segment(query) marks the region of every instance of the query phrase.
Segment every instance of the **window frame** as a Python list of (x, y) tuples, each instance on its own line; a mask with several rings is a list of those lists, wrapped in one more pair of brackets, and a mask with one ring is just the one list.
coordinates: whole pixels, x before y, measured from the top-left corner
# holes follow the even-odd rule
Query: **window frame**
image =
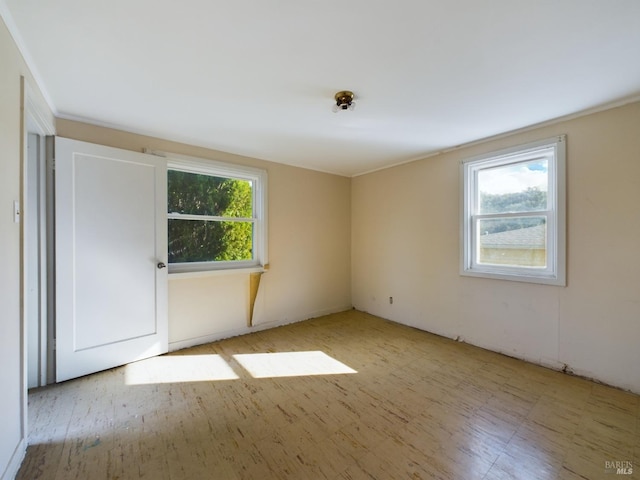
[[(566, 135), (558, 136), (466, 159), (461, 161), (461, 190), (462, 194), (460, 240), (461, 250), (460, 275), (468, 276), (525, 282), (562, 286), (566, 286)], [(478, 214), (479, 197), (478, 172), (492, 168), (528, 162), (545, 156), (548, 161), (547, 210), (506, 213)], [(483, 264), (478, 261), (479, 251), (479, 238), (476, 231), (477, 220), (488, 219), (511, 218), (517, 217), (546, 217), (546, 250), (547, 260), (545, 268), (489, 264)]]
[[(253, 214), (251, 220), (254, 225), (252, 243), (254, 257), (250, 260), (215, 261), (168, 263), (168, 274), (194, 274), (219, 273), (226, 271), (235, 272), (242, 270), (264, 270), (268, 264), (267, 243), (267, 171), (263, 169), (217, 161), (173, 154), (167, 154), (167, 170), (180, 171), (189, 173), (252, 181), (252, 202)], [(194, 216), (167, 212), (167, 222), (171, 219), (180, 219), (187, 220)]]

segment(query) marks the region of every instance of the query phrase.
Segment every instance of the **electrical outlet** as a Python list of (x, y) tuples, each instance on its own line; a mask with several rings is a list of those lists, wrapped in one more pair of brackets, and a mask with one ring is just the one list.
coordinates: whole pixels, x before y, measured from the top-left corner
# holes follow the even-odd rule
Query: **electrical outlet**
[(389, 298), (389, 303), (392, 304), (393, 304), (393, 298), (391, 295)]

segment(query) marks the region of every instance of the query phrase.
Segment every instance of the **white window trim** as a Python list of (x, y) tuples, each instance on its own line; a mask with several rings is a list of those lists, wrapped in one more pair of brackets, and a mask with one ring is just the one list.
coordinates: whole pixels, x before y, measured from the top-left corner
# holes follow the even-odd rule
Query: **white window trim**
[[(466, 159), (461, 162), (460, 180), (462, 201), (460, 214), (461, 218), (460, 239), (461, 250), (460, 261), (460, 275), (562, 286), (566, 286), (566, 135), (559, 136)], [(476, 263), (473, 253), (475, 246), (474, 218), (478, 218), (474, 211), (475, 176), (479, 170), (495, 165), (522, 162), (535, 157), (534, 154), (546, 148), (553, 149), (554, 159), (549, 165), (549, 186), (548, 197), (551, 201), (550, 209), (541, 213), (547, 218), (547, 249), (548, 267), (540, 270), (523, 267), (484, 265)], [(538, 214), (526, 212), (522, 214), (508, 214), (504, 216), (538, 216)], [(493, 218), (501, 215), (490, 215)]]
[[(253, 181), (253, 205), (255, 222), (253, 245), (254, 256), (253, 260), (238, 261), (196, 262), (174, 263), (168, 265), (170, 276), (193, 276), (188, 274), (212, 272), (219, 273), (227, 272), (232, 273), (263, 271), (268, 263), (267, 200), (267, 171), (263, 169), (175, 154), (153, 152), (166, 157), (167, 161), (167, 169), (192, 173), (248, 180)], [(171, 218), (170, 213), (167, 218)]]

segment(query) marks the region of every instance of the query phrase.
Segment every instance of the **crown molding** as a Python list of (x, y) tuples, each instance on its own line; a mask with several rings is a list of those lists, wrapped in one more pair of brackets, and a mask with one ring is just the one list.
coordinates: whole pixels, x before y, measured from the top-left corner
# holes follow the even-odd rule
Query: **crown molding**
[(57, 116), (57, 110), (46, 88), (41, 75), (22, 37), (9, 8), (4, 0), (0, 0), (0, 15), (20, 53), (35, 83), (41, 94), (54, 116)]

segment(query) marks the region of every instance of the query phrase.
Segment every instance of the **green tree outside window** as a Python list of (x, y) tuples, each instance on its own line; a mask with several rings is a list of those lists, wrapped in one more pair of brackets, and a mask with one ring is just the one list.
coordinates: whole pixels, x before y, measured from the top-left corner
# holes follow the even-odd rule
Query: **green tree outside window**
[(170, 263), (252, 260), (253, 254), (254, 221), (252, 181), (246, 180), (214, 176), (174, 170), (168, 170), (168, 212), (170, 216), (168, 223), (168, 258)]

